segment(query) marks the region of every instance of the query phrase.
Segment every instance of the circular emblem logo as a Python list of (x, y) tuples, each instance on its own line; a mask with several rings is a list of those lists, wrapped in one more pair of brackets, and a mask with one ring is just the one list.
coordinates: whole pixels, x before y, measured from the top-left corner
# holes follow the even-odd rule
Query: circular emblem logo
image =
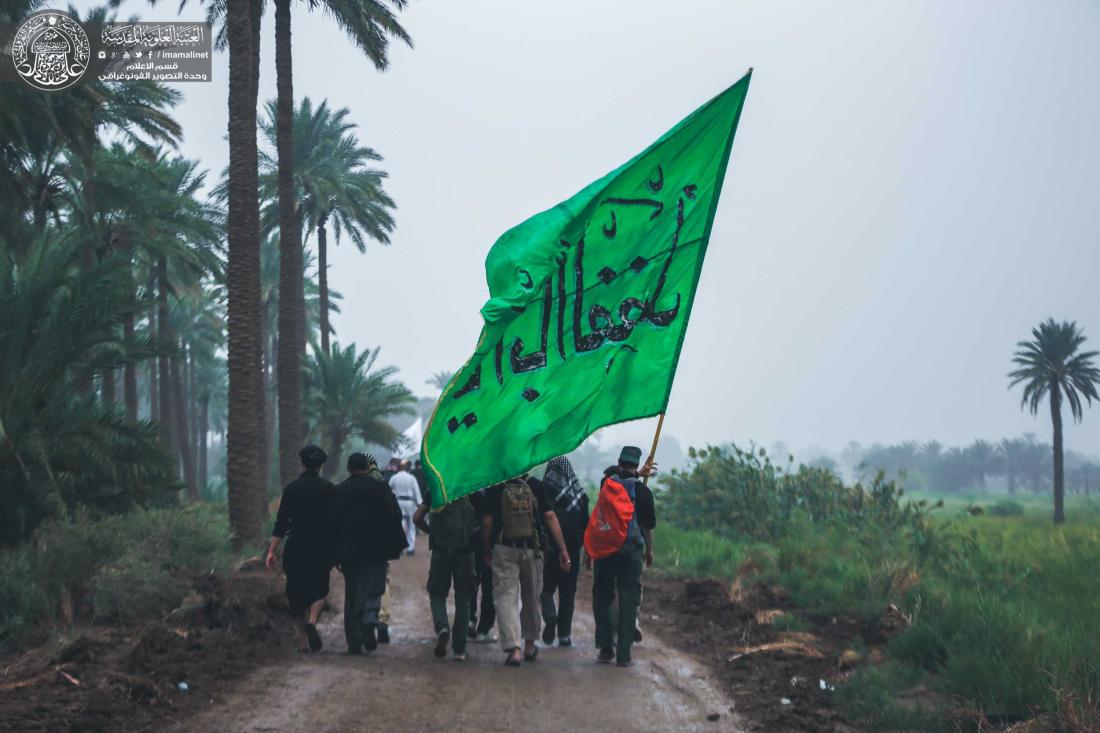
[(68, 14), (60, 11), (48, 10), (29, 16), (18, 29), (12, 42), (12, 56), (15, 70), (26, 83), (37, 89), (45, 91), (56, 91), (68, 88), (80, 80), (87, 69), (90, 58), (90, 45), (88, 37), (83, 28)]

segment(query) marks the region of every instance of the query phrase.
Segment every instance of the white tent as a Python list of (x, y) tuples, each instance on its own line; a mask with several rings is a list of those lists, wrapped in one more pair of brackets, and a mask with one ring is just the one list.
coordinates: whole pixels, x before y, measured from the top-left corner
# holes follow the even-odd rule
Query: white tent
[(418, 456), (420, 451), (423, 437), (423, 419), (418, 416), (414, 423), (402, 433), (403, 436), (407, 442), (409, 453)]

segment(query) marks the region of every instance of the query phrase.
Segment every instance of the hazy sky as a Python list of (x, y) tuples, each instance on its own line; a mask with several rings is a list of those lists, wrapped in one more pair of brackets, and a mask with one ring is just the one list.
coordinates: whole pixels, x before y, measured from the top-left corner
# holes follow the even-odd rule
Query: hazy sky
[[(398, 208), (394, 244), (359, 255), (347, 241), (332, 254), (331, 284), (346, 298), (335, 322), (339, 341), (382, 346), (382, 361), (395, 364), (414, 392), (431, 393), (424, 381), (436, 371), (457, 369), (475, 347), (485, 297), (484, 255), (505, 229), (562, 200), (631, 157), (694, 108), (755, 67), (665, 425), (687, 445), (745, 439), (838, 449), (849, 440), (889, 442), (912, 439), (960, 443), (1033, 431), (1049, 441), (1049, 413), (1023, 414), (1005, 379), (1015, 343), (1044, 318), (1075, 319), (1100, 349), (1100, 4), (1091, 0), (1050, 2), (873, 0), (850, 2), (574, 0), (415, 0), (403, 18), (417, 48), (394, 48), (391, 71), (379, 75), (325, 15), (294, 6), (295, 94), (350, 108), (362, 140), (383, 154)], [(217, 175), (226, 163), (226, 56), (219, 56), (211, 84), (180, 84), (187, 100), (176, 112), (186, 134), (182, 150)], [(1099, 405), (1078, 425), (1067, 424), (1068, 448), (1100, 452)], [(273, 19), (264, 19), (262, 96), (274, 96)], [(648, 441), (653, 420), (617, 428), (608, 440)], [(152, 10), (134, 1), (123, 9), (147, 20), (173, 20), (174, 2)], [(182, 19), (202, 17), (193, 2)]]

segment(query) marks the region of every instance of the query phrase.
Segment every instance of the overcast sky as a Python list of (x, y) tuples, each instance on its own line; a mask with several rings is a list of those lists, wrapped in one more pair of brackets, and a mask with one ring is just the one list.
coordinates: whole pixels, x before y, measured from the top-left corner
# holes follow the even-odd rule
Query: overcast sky
[[(475, 345), (485, 298), (484, 257), (497, 236), (626, 161), (693, 109), (755, 67), (668, 412), (666, 429), (687, 445), (750, 439), (837, 450), (848, 441), (938, 440), (954, 444), (1032, 432), (1049, 441), (1050, 413), (1023, 414), (1006, 378), (1015, 343), (1044, 318), (1075, 319), (1097, 349), (1100, 340), (1100, 2), (1082, 1), (799, 2), (722, 0), (557, 0), (415, 0), (402, 18), (417, 47), (393, 49), (391, 71), (379, 75), (325, 15), (294, 6), (295, 94), (348, 107), (364, 142), (383, 154), (398, 212), (394, 243), (359, 254), (347, 241), (332, 254), (331, 284), (344, 295), (343, 313), (334, 319), (339, 341), (382, 347), (382, 361), (397, 365), (412, 390), (429, 395), (428, 376), (460, 367)], [(182, 151), (218, 175), (227, 161), (226, 56), (219, 56), (213, 84), (180, 84), (187, 101), (175, 112), (186, 133)], [(1093, 407), (1080, 426), (1067, 423), (1067, 448), (1100, 453), (1100, 407)], [(274, 96), (273, 19), (264, 18), (262, 96)], [(606, 439), (648, 442), (653, 420), (616, 428)], [(146, 20), (175, 20), (173, 2), (154, 9), (133, 1), (123, 9)], [(192, 2), (181, 19), (199, 19), (203, 12)]]

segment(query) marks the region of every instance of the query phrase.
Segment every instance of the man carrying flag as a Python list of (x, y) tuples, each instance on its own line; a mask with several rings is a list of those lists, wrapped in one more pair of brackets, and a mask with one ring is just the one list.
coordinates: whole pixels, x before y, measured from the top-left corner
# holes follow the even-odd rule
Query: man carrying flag
[(506, 232), (492, 247), (485, 262), (490, 297), (481, 310), (484, 326), (475, 351), (442, 393), (422, 443), (422, 457), (434, 509), (480, 489), (520, 475), (555, 456), (567, 454), (600, 427), (665, 412), (751, 72), (741, 80), (693, 112), (636, 157), (563, 202)]
[[(631, 648), (634, 642), (637, 614), (641, 598), (641, 576), (643, 564), (648, 568), (653, 563), (653, 530), (657, 524), (652, 492), (640, 478), (655, 472), (651, 463), (639, 469), (642, 449), (626, 445), (621, 452), (617, 467), (609, 469), (601, 485), (596, 507), (591, 516), (585, 535), (586, 564), (594, 562), (593, 601), (596, 646), (599, 650), (597, 661), (608, 664), (614, 659), (619, 667), (631, 667)], [(614, 614), (616, 599), (618, 614)]]

